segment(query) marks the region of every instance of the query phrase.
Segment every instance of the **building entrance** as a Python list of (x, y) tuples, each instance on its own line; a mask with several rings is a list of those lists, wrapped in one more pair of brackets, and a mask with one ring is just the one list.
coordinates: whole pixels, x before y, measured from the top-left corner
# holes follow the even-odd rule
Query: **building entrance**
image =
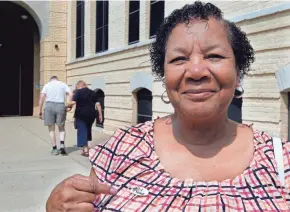
[(34, 47), (35, 39), (39, 39), (39, 33), (38, 28), (32, 16), (22, 7), (10, 1), (0, 1), (0, 25), (1, 29), (0, 38), (0, 75), (1, 73), (0, 82), (0, 96), (1, 100), (0, 109), (0, 116), (15, 116), (19, 115), (21, 116), (32, 115), (33, 111), (33, 94), (34, 86), (33, 82), (34, 70)]

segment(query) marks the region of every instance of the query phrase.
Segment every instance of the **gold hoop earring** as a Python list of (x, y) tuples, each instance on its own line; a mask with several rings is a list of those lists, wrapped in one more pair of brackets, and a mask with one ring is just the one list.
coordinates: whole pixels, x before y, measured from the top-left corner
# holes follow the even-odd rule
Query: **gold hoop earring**
[(166, 90), (165, 90), (162, 95), (161, 98), (162, 101), (166, 104), (170, 104), (170, 100), (166, 101), (164, 98), (164, 94), (166, 93)]

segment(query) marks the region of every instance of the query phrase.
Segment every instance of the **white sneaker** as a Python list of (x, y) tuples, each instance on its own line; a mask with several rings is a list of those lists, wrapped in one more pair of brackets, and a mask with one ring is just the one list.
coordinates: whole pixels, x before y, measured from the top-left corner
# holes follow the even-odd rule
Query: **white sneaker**
[(52, 155), (59, 155), (59, 150), (57, 149), (53, 149), (51, 152)]

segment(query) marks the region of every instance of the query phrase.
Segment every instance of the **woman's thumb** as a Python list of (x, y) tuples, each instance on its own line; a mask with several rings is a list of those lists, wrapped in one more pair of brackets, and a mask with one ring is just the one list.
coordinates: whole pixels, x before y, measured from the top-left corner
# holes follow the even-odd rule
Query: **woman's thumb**
[(96, 175), (91, 175), (90, 177), (92, 181), (92, 186), (95, 194), (108, 194), (113, 195), (117, 193), (118, 192), (117, 189), (114, 188), (110, 186), (99, 182), (99, 181)]

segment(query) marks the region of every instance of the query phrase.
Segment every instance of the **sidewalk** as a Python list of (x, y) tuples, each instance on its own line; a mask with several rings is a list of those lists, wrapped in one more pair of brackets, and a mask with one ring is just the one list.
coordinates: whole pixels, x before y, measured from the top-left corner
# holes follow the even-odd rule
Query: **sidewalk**
[[(0, 200), (1, 212), (27, 211), (32, 212), (37, 211), (45, 211), (45, 203), (52, 188), (65, 178), (77, 173), (85, 175), (88, 175), (90, 170), (90, 164), (87, 158), (80, 156), (81, 150), (75, 147), (76, 141), (76, 131), (73, 127), (73, 123), (66, 123), (67, 134), (66, 145), (69, 156), (54, 156), (50, 155), (51, 147), (47, 127), (43, 127), (43, 121), (32, 117), (17, 117), (13, 118), (0, 118), (0, 141), (1, 145), (0, 152)], [(105, 141), (110, 136), (93, 131), (93, 140), (92, 145)]]

